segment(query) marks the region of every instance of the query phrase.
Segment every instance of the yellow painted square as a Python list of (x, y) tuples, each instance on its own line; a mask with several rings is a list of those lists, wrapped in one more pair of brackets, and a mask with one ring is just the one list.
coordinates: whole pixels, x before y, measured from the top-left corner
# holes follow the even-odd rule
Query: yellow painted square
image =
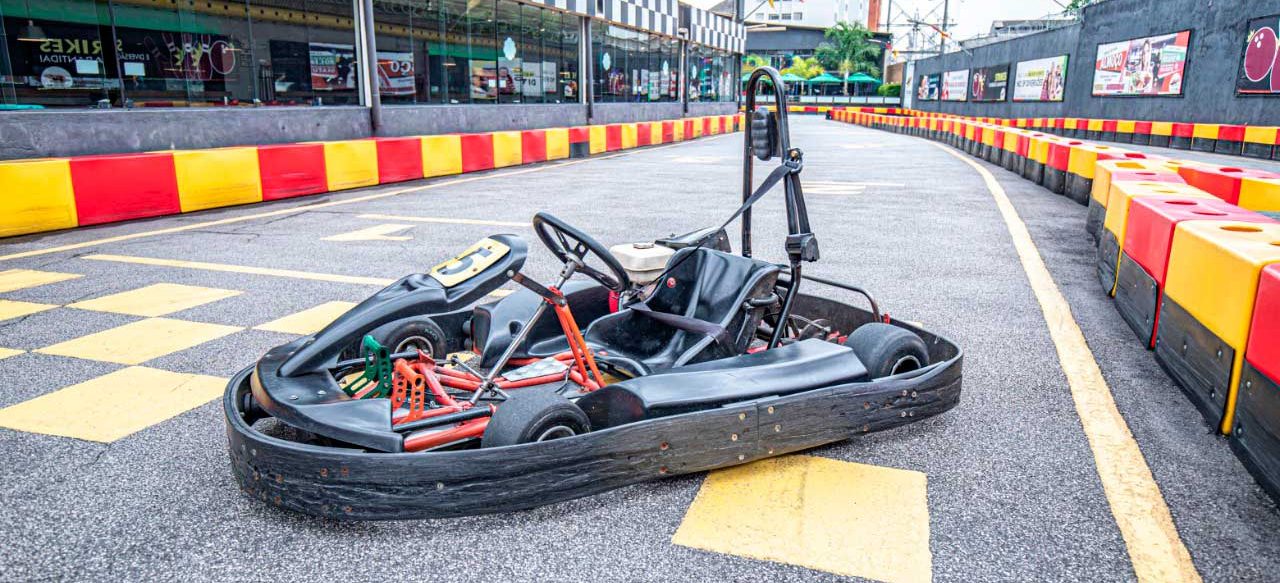
[(0, 359), (3, 359), (18, 355), (26, 353), (22, 350), (4, 348), (0, 348)]
[(589, 154), (596, 154), (606, 152), (607, 140), (607, 134), (605, 125), (594, 125), (589, 127)]
[(494, 168), (514, 166), (522, 164), (522, 141), (521, 132), (517, 131), (492, 132)]
[(263, 199), (257, 149), (253, 147), (233, 147), (203, 150), (173, 151), (173, 156), (182, 212), (259, 202)]
[(81, 277), (79, 274), (74, 274), (23, 269), (11, 269), (0, 272), (0, 293), (44, 285)]
[(229, 335), (241, 329), (237, 327), (162, 318), (150, 318), (56, 344), (36, 351), (45, 354), (74, 357), (120, 364), (135, 365)]
[(552, 128), (545, 130), (546, 156), (547, 160), (567, 159), (570, 155), (570, 146), (568, 132), (568, 128)]
[(241, 294), (240, 291), (165, 283), (160, 283), (128, 291), (70, 304), (69, 307), (88, 310), (148, 317), (162, 316)]
[(424, 177), (430, 177), (460, 174), (462, 170), (461, 145), (459, 135), (422, 136), (422, 150)]
[(379, 179), (376, 142), (372, 140), (327, 141), (323, 143), (326, 168), (326, 177), (328, 189), (334, 191), (376, 185)]
[(21, 431), (110, 443), (202, 405), (220, 396), (227, 380), (210, 376), (178, 373), (142, 367), (128, 367), (0, 410), (0, 427)]
[(77, 227), (78, 222), (69, 164), (67, 159), (39, 159), (18, 161), (0, 162), (0, 237)]
[(630, 149), (635, 148), (637, 144), (638, 132), (637, 124), (633, 123), (626, 123), (621, 125), (621, 149)]
[(0, 299), (0, 321), (22, 317), (55, 308), (59, 306), (48, 304), (6, 300)]
[(929, 581), (932, 577), (926, 476), (920, 472), (867, 465), (805, 455), (796, 455), (765, 460), (709, 474), (671, 541), (675, 544), (726, 554), (801, 566), (841, 575), (893, 582)]
[(352, 302), (338, 301), (331, 301), (313, 307), (266, 323), (254, 328), (260, 330), (290, 334), (307, 335), (317, 332), (356, 305)]

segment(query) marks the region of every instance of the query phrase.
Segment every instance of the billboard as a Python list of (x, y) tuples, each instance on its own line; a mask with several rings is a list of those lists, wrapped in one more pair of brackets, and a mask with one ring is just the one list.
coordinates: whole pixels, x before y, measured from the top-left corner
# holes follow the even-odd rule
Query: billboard
[(943, 74), (940, 93), (940, 99), (944, 101), (967, 101), (967, 95), (969, 75), (969, 70), (950, 71)]
[(1061, 102), (1064, 98), (1068, 59), (1068, 54), (1055, 57), (1019, 62), (1016, 67), (1012, 98), (1014, 102), (1036, 101)]
[(1191, 31), (1186, 30), (1180, 32), (1098, 45), (1093, 88), (1093, 96), (1181, 96), (1184, 72)]
[(1009, 77), (1009, 64), (1000, 65), (978, 68), (974, 69), (970, 80), (970, 100), (976, 102), (1002, 102), (1006, 100)]
[(1277, 39), (1280, 32), (1280, 14), (1249, 20), (1245, 49), (1237, 82), (1237, 93), (1243, 95), (1280, 95), (1280, 43)]
[(941, 81), (941, 76), (937, 74), (922, 75), (917, 90), (917, 98), (921, 101), (934, 101), (938, 100)]

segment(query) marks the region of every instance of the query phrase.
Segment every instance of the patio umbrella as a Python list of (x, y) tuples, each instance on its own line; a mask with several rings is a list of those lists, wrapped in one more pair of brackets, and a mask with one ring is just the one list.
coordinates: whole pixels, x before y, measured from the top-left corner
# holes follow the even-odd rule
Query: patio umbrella
[(840, 79), (828, 73), (824, 73), (808, 80), (807, 82), (811, 84), (837, 84), (842, 83)]
[(862, 72), (858, 72), (850, 75), (847, 79), (848, 82), (853, 83), (861, 82), (879, 84), (881, 83), (881, 81)]

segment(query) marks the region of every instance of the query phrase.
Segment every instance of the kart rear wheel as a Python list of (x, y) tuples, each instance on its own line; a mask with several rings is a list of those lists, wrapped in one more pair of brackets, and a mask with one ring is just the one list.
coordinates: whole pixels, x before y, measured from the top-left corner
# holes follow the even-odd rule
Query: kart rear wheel
[[(431, 319), (423, 317), (400, 320), (374, 330), (371, 335), (392, 354), (416, 350), (420, 350), (435, 359), (440, 360), (447, 356), (445, 350), (446, 343), (444, 330)], [(358, 344), (343, 351), (340, 360), (360, 358), (359, 342)]]
[(862, 325), (847, 337), (843, 345), (850, 347), (863, 363), (873, 379), (895, 375), (926, 367), (929, 363), (928, 350), (923, 340), (913, 332), (885, 323), (874, 322)]
[(500, 404), (490, 420), (482, 437), (481, 448), (499, 447), (569, 437), (586, 433), (590, 430), (590, 423), (584, 412), (557, 392), (543, 388), (513, 390), (510, 397)]

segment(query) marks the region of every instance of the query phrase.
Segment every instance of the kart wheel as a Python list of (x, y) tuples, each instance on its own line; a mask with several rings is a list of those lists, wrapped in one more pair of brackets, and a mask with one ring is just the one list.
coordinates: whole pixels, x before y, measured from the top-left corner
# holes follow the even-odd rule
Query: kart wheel
[[(392, 354), (415, 350), (421, 350), (437, 360), (445, 358), (445, 333), (431, 318), (411, 318), (392, 323), (374, 330), (371, 335)], [(343, 351), (340, 360), (360, 358), (359, 344)]]
[(500, 404), (488, 423), (481, 441), (481, 448), (490, 448), (570, 437), (588, 432), (590, 428), (589, 420), (581, 409), (556, 392), (544, 389), (512, 390), (510, 398)]
[(880, 378), (903, 373), (925, 367), (929, 364), (927, 347), (921, 338), (908, 330), (888, 324), (878, 322), (865, 324), (848, 336), (843, 344), (851, 348), (863, 363), (872, 378)]

